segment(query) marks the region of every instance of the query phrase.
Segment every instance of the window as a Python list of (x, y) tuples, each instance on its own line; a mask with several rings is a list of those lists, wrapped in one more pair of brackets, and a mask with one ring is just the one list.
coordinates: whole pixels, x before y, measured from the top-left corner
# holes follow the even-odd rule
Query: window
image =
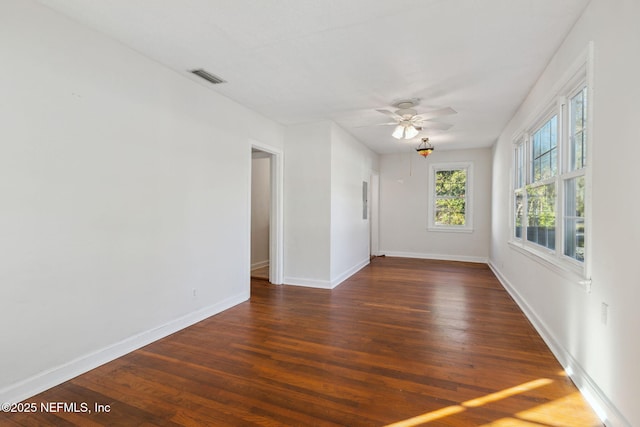
[(585, 176), (565, 180), (565, 214), (564, 218), (565, 224), (565, 237), (564, 254), (578, 261), (584, 261), (584, 209), (585, 187)]
[(580, 262), (584, 262), (585, 252), (585, 197), (586, 171), (587, 161), (586, 156), (587, 94), (587, 88), (583, 87), (569, 99), (569, 114), (570, 118), (568, 127), (569, 149), (567, 172), (564, 182), (564, 208), (563, 215), (565, 235), (564, 240), (564, 255)]
[(553, 263), (578, 273), (585, 277), (586, 210), (587, 170), (588, 118), (586, 72), (582, 72), (561, 90), (557, 98), (534, 123), (515, 140), (513, 163), (512, 224), (512, 244)]
[(430, 192), (429, 229), (444, 231), (471, 231), (472, 227), (471, 220), (471, 188), (470, 184), (471, 176), (471, 163), (461, 163), (459, 164), (436, 164), (431, 166)]
[(527, 203), (527, 240), (552, 250), (555, 249), (555, 228), (556, 196), (555, 183), (535, 186), (528, 186), (526, 193)]
[(527, 221), (527, 240), (549, 249), (555, 249), (556, 216), (556, 188), (558, 140), (558, 115), (554, 114), (533, 132), (531, 139), (531, 176), (524, 195), (527, 201), (526, 217)]
[(515, 154), (515, 180), (514, 203), (514, 227), (515, 237), (518, 239), (522, 238), (522, 233), (524, 221), (524, 199), (523, 192), (525, 181), (525, 164), (524, 145), (522, 141), (521, 141), (516, 145)]
[(554, 115), (541, 127), (533, 134), (532, 139), (533, 159), (532, 161), (533, 170), (532, 182), (538, 182), (550, 178), (556, 175), (557, 171), (557, 149), (558, 137), (557, 133), (558, 127), (558, 116)]

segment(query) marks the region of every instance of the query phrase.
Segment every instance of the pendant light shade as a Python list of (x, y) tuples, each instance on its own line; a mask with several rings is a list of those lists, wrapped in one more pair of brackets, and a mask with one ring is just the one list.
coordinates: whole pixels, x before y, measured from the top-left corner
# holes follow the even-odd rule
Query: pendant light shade
[(418, 135), (419, 131), (411, 122), (403, 120), (397, 125), (392, 134), (393, 137), (397, 139), (411, 139)]
[(417, 129), (413, 126), (407, 126), (406, 129), (404, 138), (406, 139), (410, 139), (414, 137), (419, 133)]
[(434, 151), (434, 147), (429, 143), (429, 138), (422, 138), (422, 141), (416, 149), (416, 150), (421, 156), (425, 158), (429, 156)]
[(393, 137), (397, 139), (402, 139), (404, 135), (404, 133), (405, 127), (401, 125), (398, 125), (392, 134)]

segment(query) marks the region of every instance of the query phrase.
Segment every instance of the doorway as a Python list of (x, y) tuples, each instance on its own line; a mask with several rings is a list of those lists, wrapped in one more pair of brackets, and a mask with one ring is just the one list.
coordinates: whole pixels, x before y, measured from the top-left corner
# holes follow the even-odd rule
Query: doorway
[(282, 195), (283, 181), (282, 152), (277, 149), (254, 142), (251, 146), (251, 174), (250, 255), (251, 277), (268, 280), (271, 284), (283, 284), (283, 252)]
[(251, 181), (251, 278), (269, 280), (270, 260), (270, 238), (271, 194), (271, 155), (263, 151), (252, 149), (252, 156)]

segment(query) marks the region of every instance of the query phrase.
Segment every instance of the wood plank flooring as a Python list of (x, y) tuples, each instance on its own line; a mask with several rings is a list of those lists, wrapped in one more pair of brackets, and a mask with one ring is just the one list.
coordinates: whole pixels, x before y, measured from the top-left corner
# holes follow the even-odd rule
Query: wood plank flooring
[(262, 279), (269, 280), (269, 267), (267, 264), (267, 266), (255, 269), (251, 271), (251, 278), (254, 279)]
[[(266, 281), (253, 280), (251, 300), (123, 357), (25, 401), (30, 403), (55, 402), (86, 404), (91, 413), (75, 412), (0, 414), (0, 425), (39, 426), (391, 426), (567, 426), (584, 427), (601, 425), (546, 346), (486, 265), (469, 263), (393, 258), (375, 258), (370, 265), (333, 290), (269, 285)], [(96, 413), (94, 404), (108, 405), (109, 412)]]

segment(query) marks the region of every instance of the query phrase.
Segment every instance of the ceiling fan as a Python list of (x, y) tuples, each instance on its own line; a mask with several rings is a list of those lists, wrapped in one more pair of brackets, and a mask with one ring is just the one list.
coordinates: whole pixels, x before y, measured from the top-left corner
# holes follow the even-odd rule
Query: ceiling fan
[(434, 129), (445, 130), (449, 129), (452, 125), (431, 120), (434, 118), (458, 113), (450, 107), (433, 110), (420, 114), (414, 109), (419, 103), (419, 99), (413, 99), (409, 100), (402, 100), (392, 105), (399, 109), (394, 112), (382, 109), (375, 110), (390, 117), (395, 121), (379, 125), (391, 125), (396, 126), (392, 134), (395, 139), (411, 139), (418, 135), (419, 131), (426, 129)]

